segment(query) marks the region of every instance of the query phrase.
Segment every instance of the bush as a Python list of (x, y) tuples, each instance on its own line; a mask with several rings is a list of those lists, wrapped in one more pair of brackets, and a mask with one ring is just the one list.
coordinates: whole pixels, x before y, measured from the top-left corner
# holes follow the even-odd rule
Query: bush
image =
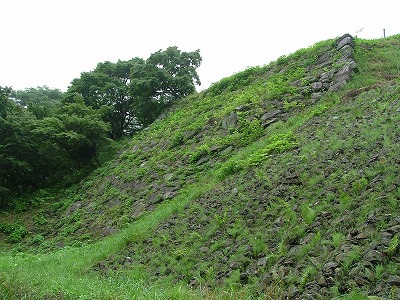
[(4, 224), (0, 224), (0, 231), (8, 235), (6, 241), (12, 243), (17, 243), (21, 241), (25, 237), (28, 232), (27, 228), (22, 224), (18, 223), (11, 224), (3, 223)]
[(204, 156), (205, 156), (209, 155), (211, 151), (209, 146), (205, 144), (204, 144), (200, 146), (199, 146), (190, 157), (190, 162), (193, 163), (197, 162), (198, 160)]

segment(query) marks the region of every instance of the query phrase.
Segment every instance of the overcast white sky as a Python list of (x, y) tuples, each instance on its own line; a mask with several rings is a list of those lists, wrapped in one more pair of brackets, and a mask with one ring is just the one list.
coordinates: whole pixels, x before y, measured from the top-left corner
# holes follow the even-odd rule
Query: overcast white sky
[(45, 85), (65, 91), (72, 80), (80, 76), (81, 72), (93, 70), (99, 62), (125, 60), (135, 57), (147, 58), (152, 53), (170, 46), (177, 46), (183, 51), (193, 51), (199, 48), (204, 61), (198, 71), (202, 84), (201, 89), (206, 88), (212, 83), (250, 66), (264, 65), (280, 56), (292, 53), (298, 49), (310, 46), (316, 42), (348, 33), (364, 38), (381, 38), (385, 27), (387, 36), (400, 33), (400, 0), (301, 0), (245, 0), (40, 0), (3, 0), (0, 13), (0, 86), (12, 86), (15, 90)]

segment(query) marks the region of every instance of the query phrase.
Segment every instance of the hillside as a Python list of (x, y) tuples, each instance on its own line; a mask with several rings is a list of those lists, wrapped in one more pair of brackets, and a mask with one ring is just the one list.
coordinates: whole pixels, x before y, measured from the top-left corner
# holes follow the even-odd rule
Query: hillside
[(65, 191), (43, 190), (30, 197), (35, 209), (0, 213), (0, 294), (5, 299), (310, 299), (329, 299), (333, 298), (362, 299), (367, 296), (399, 300), (400, 290), (399, 234), (400, 230), (400, 146), (400, 35), (378, 40), (364, 40), (345, 35), (340, 38), (321, 42), (262, 67), (253, 67), (213, 84), (209, 89), (181, 100), (152, 125), (123, 144), (117, 156), (79, 184)]

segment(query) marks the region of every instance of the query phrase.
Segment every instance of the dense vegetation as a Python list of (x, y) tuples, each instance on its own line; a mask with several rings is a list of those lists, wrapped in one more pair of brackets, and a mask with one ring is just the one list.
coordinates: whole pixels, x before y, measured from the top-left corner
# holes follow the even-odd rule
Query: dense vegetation
[(400, 73), (400, 36), (381, 40), (355, 40), (354, 57), (358, 72), (339, 90), (330, 90), (319, 83), (344, 69), (343, 55), (354, 56), (338, 49), (335, 40), (321, 42), (262, 67), (254, 67), (222, 80), (203, 92), (185, 97), (173, 105), (165, 116), (124, 142), (114, 158), (98, 168), (85, 179), (66, 190), (53, 191), (44, 189), (30, 195), (36, 206), (24, 211), (1, 213), (0, 218), (0, 294), (6, 299), (281, 299), (293, 299), (367, 299), (374, 296), (397, 300), (400, 281), (399, 205), (400, 197), (399, 169), (400, 105), (399, 77)]
[(182, 52), (176, 47), (170, 47), (166, 50), (154, 53), (146, 60), (138, 58), (127, 61), (109, 62), (99, 63), (95, 70), (82, 73), (80, 78), (74, 79), (65, 95), (60, 91), (44, 87), (32, 88), (21, 91), (14, 91), (9, 88), (0, 88), (0, 177), (0, 207), (11, 206), (28, 206), (32, 202), (21, 199), (10, 201), (17, 195), (25, 194), (44, 187), (53, 187), (61, 182), (64, 187), (77, 182), (112, 155), (111, 141), (108, 137), (118, 139), (131, 134), (151, 124), (166, 108), (177, 100), (194, 92), (196, 84), (201, 84), (196, 71), (202, 61), (199, 51), (191, 52)]

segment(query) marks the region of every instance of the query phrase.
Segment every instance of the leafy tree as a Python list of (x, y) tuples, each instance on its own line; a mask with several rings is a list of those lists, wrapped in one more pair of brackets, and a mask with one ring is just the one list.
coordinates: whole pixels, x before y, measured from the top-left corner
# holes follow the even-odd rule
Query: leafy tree
[(0, 88), (1, 92), (0, 101), (1, 105), (0, 130), (0, 134), (1, 138), (0, 143), (0, 206), (16, 191), (21, 190), (23, 186), (28, 186), (36, 183), (41, 180), (41, 174), (36, 171), (41, 167), (40, 162), (40, 154), (36, 143), (32, 137), (31, 131), (32, 126), (36, 119), (33, 114), (28, 111), (8, 98), (8, 94), (12, 90), (7, 88), (6, 89)]
[(99, 152), (100, 146), (107, 141), (106, 136), (109, 129), (106, 123), (102, 119), (101, 110), (96, 110), (84, 104), (83, 98), (80, 94), (76, 94), (74, 98), (74, 102), (66, 104), (59, 108), (54, 116), (44, 118), (38, 121), (34, 133), (40, 135), (43, 139), (47, 139), (57, 144), (62, 150), (66, 152), (72, 161), (86, 165), (97, 165), (97, 159)]
[(25, 107), (31, 112), (39, 119), (43, 118), (48, 115), (58, 106), (59, 106), (63, 98), (63, 94), (60, 90), (56, 89), (51, 89), (46, 86), (42, 86), (44, 87), (30, 88), (23, 90), (12, 91), (10, 97), (15, 101)]
[[(76, 92), (83, 96), (85, 104), (96, 109), (101, 109), (105, 111), (104, 120), (111, 125), (110, 136), (114, 139), (118, 139), (126, 132), (131, 132), (132, 128), (135, 124), (136, 117), (132, 111), (133, 98), (129, 92), (130, 75), (130, 71), (134, 64), (143, 63), (142, 59), (136, 58), (128, 61), (119, 61), (116, 63), (107, 62), (99, 63), (94, 71), (82, 73), (80, 78), (73, 80), (70, 87), (67, 92), (66, 101), (70, 103)], [(105, 107), (109, 108), (106, 111)]]
[(35, 189), (47, 184), (52, 184), (58, 182), (64, 177), (76, 171), (94, 167), (97, 163), (97, 159), (101, 146), (107, 143), (108, 126), (102, 119), (101, 110), (95, 110), (85, 105), (82, 96), (75, 95), (74, 102), (59, 107), (55, 110), (53, 115), (49, 115), (39, 119), (25, 107), (9, 98), (12, 89), (0, 87), (0, 207), (8, 205), (13, 195)]
[(145, 64), (138, 64), (134, 66), (131, 73), (132, 81), (130, 86), (131, 92), (135, 97), (135, 101), (134, 106), (137, 117), (145, 127), (155, 120), (163, 109), (175, 101), (188, 95), (195, 91), (195, 85), (200, 85), (201, 83), (196, 70), (200, 65), (202, 60), (199, 50), (192, 52), (182, 52), (176, 47), (170, 47), (163, 51), (159, 51), (153, 54), (146, 60)]
[(137, 57), (127, 61), (120, 60), (116, 63), (109, 62), (99, 63), (93, 71), (82, 73), (80, 78), (74, 79), (65, 96), (65, 102), (72, 102), (75, 93), (81, 94), (86, 105), (105, 111), (103, 119), (111, 125), (110, 136), (114, 139), (120, 138), (125, 134), (131, 134), (154, 121), (163, 109), (170, 103), (195, 91), (195, 84), (201, 84), (195, 69), (200, 66), (201, 58), (199, 50), (192, 52), (182, 52), (176, 47), (171, 47), (164, 51), (159, 51), (151, 55), (146, 61)]

